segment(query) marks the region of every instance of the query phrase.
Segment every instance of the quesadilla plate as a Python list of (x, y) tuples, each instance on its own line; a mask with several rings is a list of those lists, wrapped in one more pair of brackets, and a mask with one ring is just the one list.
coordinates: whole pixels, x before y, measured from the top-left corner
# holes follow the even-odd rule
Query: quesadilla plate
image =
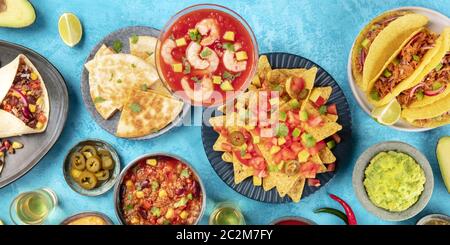
[[(160, 80), (154, 65), (153, 57), (159, 31), (153, 28), (136, 26), (124, 28), (112, 33), (103, 39), (92, 51), (88, 58), (83, 70), (81, 86), (83, 99), (88, 109), (97, 123), (108, 132), (119, 137), (135, 139), (147, 139), (155, 137), (164, 133), (174, 126), (180, 123), (182, 118), (189, 111), (189, 106), (183, 104), (180, 110), (176, 105), (176, 111), (168, 111), (168, 115), (163, 116), (172, 119), (168, 122), (166, 121), (156, 124), (137, 125), (143, 120), (130, 118), (133, 114), (129, 107), (130, 95), (135, 91), (148, 92), (153, 96), (165, 96), (169, 102), (173, 96)], [(144, 114), (156, 109), (152, 103), (146, 103), (142, 110)], [(154, 123), (154, 119), (146, 119)]]

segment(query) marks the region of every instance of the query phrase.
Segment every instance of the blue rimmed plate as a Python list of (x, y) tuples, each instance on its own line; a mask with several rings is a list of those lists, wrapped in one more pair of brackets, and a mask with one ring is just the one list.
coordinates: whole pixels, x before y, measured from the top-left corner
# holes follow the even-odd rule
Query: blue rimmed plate
[[(340, 164), (344, 164), (347, 162), (349, 153), (352, 147), (351, 142), (351, 114), (349, 106), (344, 94), (338, 84), (328, 72), (315, 63), (303, 57), (287, 53), (267, 53), (269, 54), (262, 54), (267, 56), (270, 64), (273, 69), (288, 68), (286, 69), (299, 68), (310, 68), (314, 66), (318, 68), (318, 70), (315, 82), (315, 87), (331, 86), (333, 90), (328, 102), (329, 104), (336, 103), (339, 117), (338, 122), (344, 127), (339, 133), (342, 139), (341, 143), (337, 145), (333, 152), (337, 159), (336, 168), (335, 172), (329, 172), (318, 174), (316, 178), (320, 179), (321, 187), (314, 187), (305, 185), (303, 192), (302, 198), (305, 198), (324, 186), (333, 178), (339, 168)], [(264, 191), (261, 186), (254, 186), (251, 177), (238, 184), (234, 183), (233, 165), (225, 162), (221, 158), (222, 152), (217, 152), (213, 150), (213, 146), (219, 135), (210, 126), (202, 125), (202, 139), (206, 154), (213, 168), (218, 175), (226, 184), (239, 193), (247, 197), (258, 201), (270, 203), (285, 203), (293, 201), (288, 196), (280, 197), (275, 188), (269, 191)]]

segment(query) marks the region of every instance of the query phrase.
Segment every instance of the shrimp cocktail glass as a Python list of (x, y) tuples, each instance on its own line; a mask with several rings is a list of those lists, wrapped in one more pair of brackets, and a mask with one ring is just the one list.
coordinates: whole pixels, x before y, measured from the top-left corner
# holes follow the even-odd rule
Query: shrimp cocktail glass
[(182, 10), (172, 17), (162, 30), (156, 50), (156, 61), (158, 72), (161, 78), (174, 95), (196, 106), (217, 106), (233, 99), (247, 89), (256, 71), (256, 65), (258, 57), (258, 47), (254, 34), (245, 20), (233, 11), (222, 6), (211, 4), (201, 4), (192, 6)]

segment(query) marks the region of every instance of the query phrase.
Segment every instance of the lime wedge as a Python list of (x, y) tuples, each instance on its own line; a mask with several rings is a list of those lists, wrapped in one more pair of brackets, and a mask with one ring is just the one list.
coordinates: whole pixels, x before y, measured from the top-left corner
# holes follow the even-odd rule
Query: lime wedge
[(375, 108), (372, 111), (371, 115), (380, 123), (386, 125), (392, 125), (396, 123), (400, 118), (401, 114), (401, 106), (398, 102), (398, 101), (394, 99), (391, 102), (384, 106)]
[(71, 13), (64, 13), (59, 19), (58, 24), (58, 28), (60, 36), (64, 43), (69, 46), (72, 47), (79, 43), (82, 37), (82, 28), (81, 23), (77, 16)]

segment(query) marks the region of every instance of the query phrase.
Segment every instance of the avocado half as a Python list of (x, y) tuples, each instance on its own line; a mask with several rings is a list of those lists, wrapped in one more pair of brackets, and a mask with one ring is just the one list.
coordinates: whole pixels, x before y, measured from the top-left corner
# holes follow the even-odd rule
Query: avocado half
[(450, 154), (448, 153), (450, 150), (450, 136), (444, 136), (439, 140), (437, 145), (436, 152), (437, 157), (443, 180), (448, 191), (450, 194)]
[(27, 0), (0, 0), (0, 27), (20, 28), (29, 26), (35, 22), (36, 16), (34, 8), (31, 3)]

